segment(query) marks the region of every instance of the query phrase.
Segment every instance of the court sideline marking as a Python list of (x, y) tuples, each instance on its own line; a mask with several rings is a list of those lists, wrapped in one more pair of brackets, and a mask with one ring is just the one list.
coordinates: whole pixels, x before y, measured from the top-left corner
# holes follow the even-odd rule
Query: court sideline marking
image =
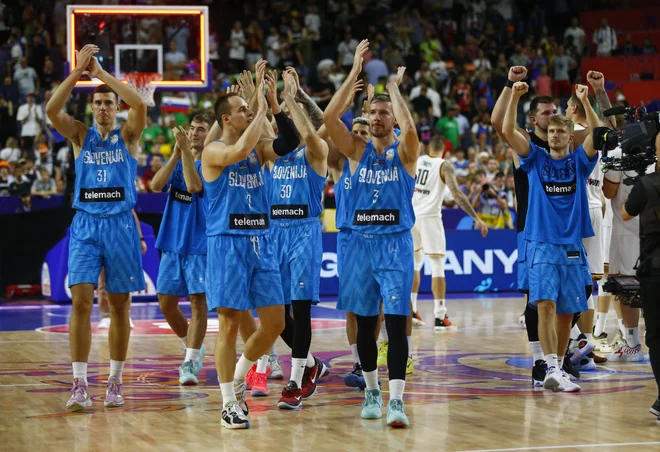
[(660, 442), (656, 441), (657, 442), (639, 442), (617, 443), (584, 444), (561, 445), (557, 446), (538, 446), (514, 448), (487, 449), (469, 450), (464, 450), (459, 452), (511, 452), (520, 451), (543, 450), (553, 449), (554, 450), (565, 449), (584, 448), (607, 447), (627, 447), (632, 446), (655, 445), (660, 445)]

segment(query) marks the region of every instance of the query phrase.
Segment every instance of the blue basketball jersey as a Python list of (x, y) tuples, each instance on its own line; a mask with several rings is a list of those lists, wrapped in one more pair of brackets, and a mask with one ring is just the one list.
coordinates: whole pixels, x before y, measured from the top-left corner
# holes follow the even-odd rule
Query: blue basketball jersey
[[(162, 192), (169, 192), (160, 228), (156, 242), (156, 248), (186, 255), (191, 254), (206, 254), (207, 245), (206, 230), (206, 203), (204, 197), (204, 191), (194, 194), (188, 192), (184, 177), (182, 160), (177, 163), (167, 184), (163, 187)], [(201, 178), (201, 161), (194, 162), (196, 169)]]
[(256, 150), (252, 150), (246, 159), (225, 167), (221, 175), (214, 181), (208, 182), (202, 177), (206, 197), (208, 202), (207, 223), (207, 236), (214, 236), (222, 234), (255, 236), (267, 234), (269, 226), (267, 188), (265, 184), (260, 162)]
[(133, 209), (137, 198), (135, 183), (138, 161), (129, 152), (122, 138), (119, 125), (108, 136), (104, 141), (95, 127), (89, 128), (85, 138), (79, 155), (75, 162), (76, 179), (75, 183), (73, 208), (94, 215), (113, 215)]
[[(322, 210), (321, 203), (326, 176), (321, 176), (316, 173), (309, 163), (306, 156), (306, 147), (302, 146), (283, 157), (277, 159), (270, 173), (269, 183), (270, 215), (270, 220), (285, 220), (290, 223), (311, 218), (318, 218)], [(277, 221), (272, 224), (277, 226)]]
[(384, 151), (380, 158), (376, 153), (373, 143), (369, 141), (356, 171), (352, 178), (352, 195), (350, 199), (348, 220), (350, 229), (365, 233), (376, 234), (386, 234), (407, 231), (411, 229), (415, 222), (415, 217), (412, 202), (415, 184), (415, 178), (409, 175), (401, 162), (398, 149), (399, 141), (396, 141)]
[(597, 162), (597, 155), (590, 161), (581, 145), (561, 161), (552, 159), (549, 153), (530, 141), (530, 152), (528, 156), (520, 159), (522, 169), (528, 174), (529, 186), (528, 208), (525, 229), (525, 240), (555, 244), (572, 244), (581, 243), (581, 239), (594, 236), (589, 213), (587, 193), (587, 180)]
[(334, 192), (336, 207), (336, 229), (341, 230), (349, 227), (350, 222), (348, 221), (349, 205), (349, 201), (352, 194), (351, 190), (352, 184), (352, 180), (350, 172), (350, 164), (347, 158), (345, 159), (344, 166), (340, 179), (334, 184)]

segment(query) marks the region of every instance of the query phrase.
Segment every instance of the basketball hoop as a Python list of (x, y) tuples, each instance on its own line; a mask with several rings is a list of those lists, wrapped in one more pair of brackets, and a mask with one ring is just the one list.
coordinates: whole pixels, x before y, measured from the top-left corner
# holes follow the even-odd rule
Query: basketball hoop
[(155, 103), (153, 99), (156, 87), (152, 82), (163, 80), (163, 75), (159, 73), (135, 72), (133, 73), (126, 73), (124, 77), (125, 79), (132, 88), (136, 90), (146, 103), (148, 107), (154, 107)]

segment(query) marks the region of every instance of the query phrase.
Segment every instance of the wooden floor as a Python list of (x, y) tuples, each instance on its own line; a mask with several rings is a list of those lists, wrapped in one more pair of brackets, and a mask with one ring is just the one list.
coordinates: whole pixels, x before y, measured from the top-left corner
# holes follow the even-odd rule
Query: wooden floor
[[(517, 298), (468, 298), (448, 301), (449, 312), (459, 328), (455, 332), (434, 333), (432, 326), (415, 329), (413, 338), (414, 374), (407, 379), (405, 401), (411, 427), (404, 430), (388, 429), (384, 420), (360, 420), (360, 409), (363, 393), (344, 387), (343, 376), (353, 367), (341, 320), (320, 320), (324, 311), (336, 316), (334, 309), (317, 309), (312, 350), (332, 367), (332, 374), (320, 383), (319, 391), (298, 412), (280, 411), (276, 406), (284, 381), (270, 380), (271, 397), (256, 399), (249, 396), (251, 427), (248, 431), (229, 431), (220, 426), (221, 399), (213, 363), (214, 334), (204, 341), (209, 349), (199, 387), (185, 388), (178, 386), (178, 366), (182, 360), (180, 342), (166, 331), (156, 305), (134, 307), (133, 317), (140, 324), (133, 335), (124, 376), (124, 409), (105, 410), (102, 404), (109, 367), (107, 341), (103, 334), (94, 335), (89, 371), (93, 407), (84, 414), (68, 413), (63, 409), (72, 383), (67, 331), (56, 323), (66, 323), (66, 309), (36, 309), (20, 313), (0, 312), (8, 325), (27, 315), (39, 316), (47, 327), (41, 330), (0, 332), (0, 450), (59, 451), (181, 451), (186, 450), (269, 451), (470, 451), (481, 450), (660, 451), (660, 428), (648, 410), (657, 394), (648, 362), (637, 364), (607, 364), (590, 373), (583, 373), (581, 394), (554, 394), (531, 388), (531, 363), (524, 331), (517, 323), (524, 302)], [(290, 355), (282, 341), (277, 342), (286, 375), (290, 369)], [(425, 319), (432, 319), (432, 303), (423, 300), (420, 310)], [(140, 334), (145, 323), (163, 335)], [(386, 402), (388, 398), (386, 372), (381, 371)], [(614, 331), (614, 320), (610, 322), (607, 331)]]

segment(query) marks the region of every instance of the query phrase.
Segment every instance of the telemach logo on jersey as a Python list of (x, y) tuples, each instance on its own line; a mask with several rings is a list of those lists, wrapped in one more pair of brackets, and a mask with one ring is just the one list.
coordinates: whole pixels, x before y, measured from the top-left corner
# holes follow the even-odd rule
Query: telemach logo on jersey
[(544, 189), (547, 195), (552, 196), (558, 196), (571, 195), (576, 192), (576, 181), (575, 180), (568, 182), (543, 182)]
[(244, 230), (255, 229), (268, 229), (269, 223), (267, 214), (230, 214), (230, 221), (229, 228), (232, 229)]
[(382, 209), (378, 210), (356, 210), (353, 222), (354, 225), (366, 226), (369, 225), (386, 226), (399, 225), (399, 210), (389, 210)]
[(190, 204), (192, 203), (193, 195), (185, 190), (181, 190), (173, 188), (172, 189), (170, 193), (170, 197), (172, 200), (180, 202), (186, 204)]
[(308, 205), (271, 205), (271, 219), (303, 219), (308, 218)]
[(95, 188), (91, 189), (87, 188), (81, 188), (80, 193), (80, 202), (119, 202), (125, 200), (125, 194), (124, 187), (108, 187), (106, 188)]

